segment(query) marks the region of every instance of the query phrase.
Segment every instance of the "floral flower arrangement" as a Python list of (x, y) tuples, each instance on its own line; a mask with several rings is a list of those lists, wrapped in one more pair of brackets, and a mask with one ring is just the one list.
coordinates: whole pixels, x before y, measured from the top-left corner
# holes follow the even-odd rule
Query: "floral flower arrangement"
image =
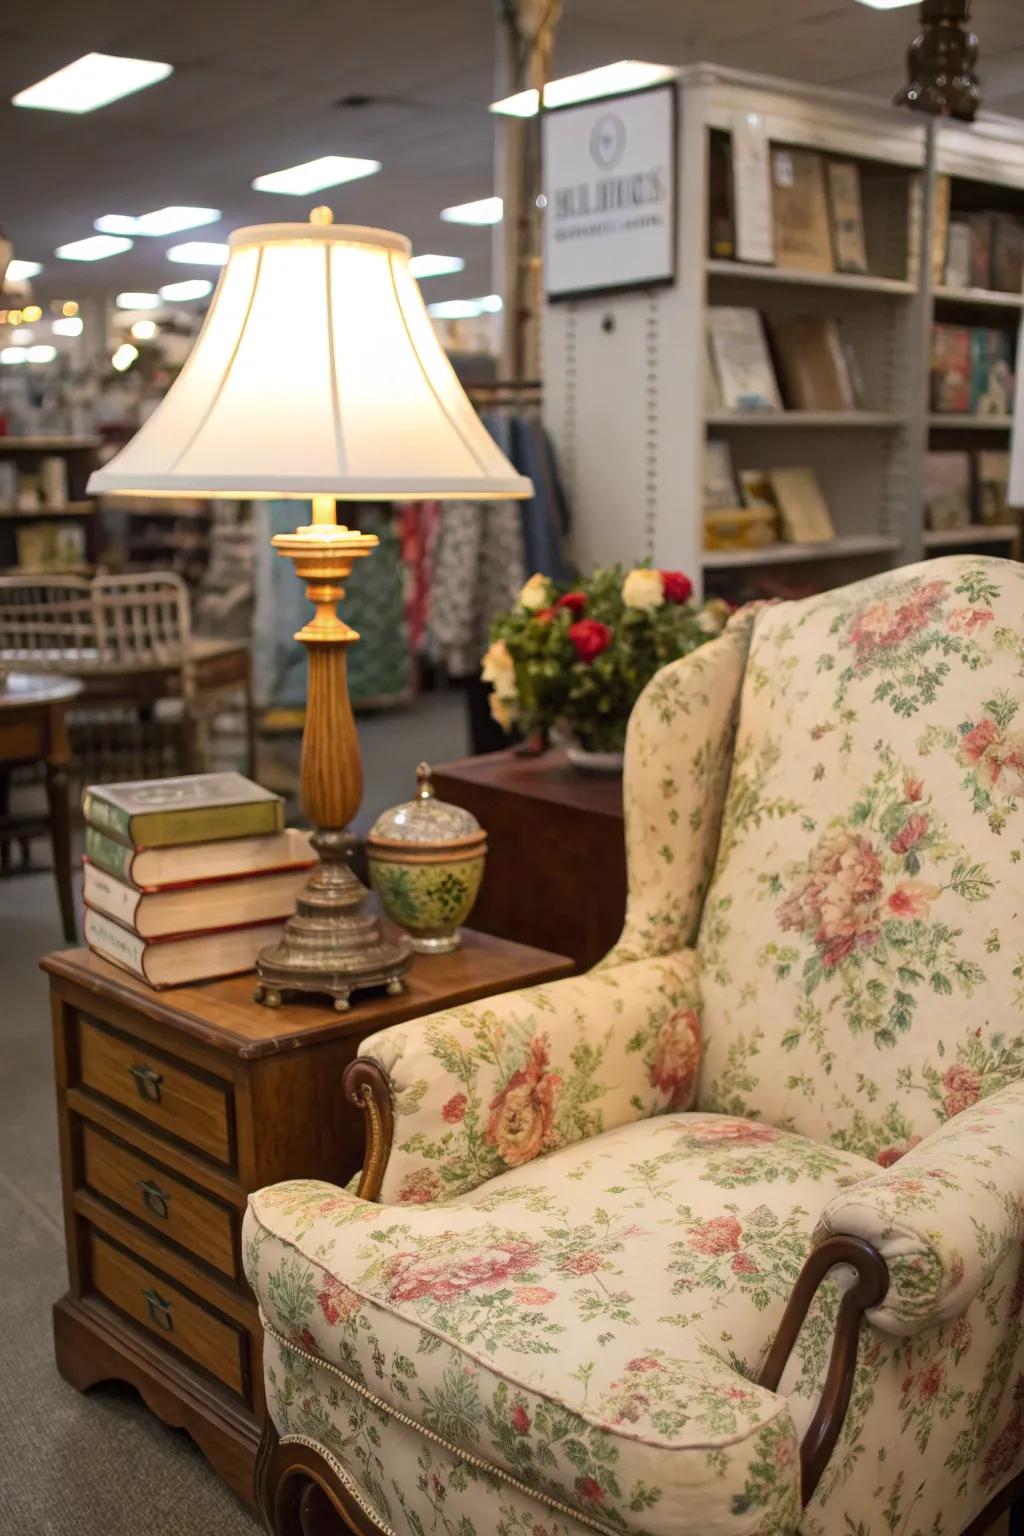
[(492, 642), (483, 660), (482, 679), (492, 685), (491, 714), (506, 731), (518, 726), (527, 734), (561, 729), (587, 752), (621, 751), (631, 708), (648, 681), (662, 666), (694, 650), (720, 632), (729, 616), (728, 604), (714, 599), (698, 607), (692, 600), (692, 583), (684, 573), (641, 566), (627, 572), (619, 566), (598, 571), (577, 586), (558, 586), (542, 575), (534, 574), (522, 589), (515, 609), (496, 618), (491, 629)]

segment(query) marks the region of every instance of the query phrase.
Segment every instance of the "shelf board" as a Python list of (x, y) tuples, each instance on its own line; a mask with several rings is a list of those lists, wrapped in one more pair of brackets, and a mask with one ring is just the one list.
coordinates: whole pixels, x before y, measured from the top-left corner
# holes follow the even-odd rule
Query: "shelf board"
[(1020, 529), (1015, 523), (994, 525), (972, 525), (967, 527), (945, 530), (925, 530), (923, 534), (923, 543), (925, 548), (938, 548), (955, 547), (979, 543), (990, 543), (1013, 542), (1020, 536)]
[(0, 575), (29, 577), (41, 579), (75, 575), (89, 577), (97, 570), (94, 564), (70, 563), (54, 567), (30, 567), (16, 565), (0, 568)]
[(1008, 415), (995, 415), (985, 416), (966, 413), (931, 413), (928, 418), (928, 426), (934, 429), (984, 431), (1010, 431), (1014, 419)]
[(43, 506), (32, 509), (20, 509), (0, 506), (0, 519), (23, 520), (54, 518), (73, 516), (88, 516), (96, 513), (96, 505), (90, 499), (53, 506)]
[(971, 287), (960, 288), (942, 286), (934, 289), (933, 298), (938, 301), (992, 308), (1002, 308), (1017, 310), (1024, 308), (1024, 293), (1019, 294)]
[(905, 418), (891, 413), (870, 411), (838, 411), (763, 410), (743, 412), (715, 412), (705, 417), (706, 425), (715, 427), (773, 429), (777, 428), (874, 429), (895, 430), (905, 424)]
[(911, 296), (915, 291), (915, 285), (911, 281), (869, 275), (839, 272), (819, 273), (709, 258), (705, 264), (707, 275), (801, 286), (827, 288), (900, 297)]
[(80, 437), (66, 436), (10, 436), (2, 435), (0, 439), (0, 452), (25, 451), (68, 451), (94, 449), (101, 446), (102, 440), (99, 436), (84, 436)]
[(759, 549), (704, 551), (701, 562), (705, 570), (725, 569), (794, 562), (845, 558), (864, 555), (899, 552), (903, 546), (900, 538), (880, 535), (851, 535), (820, 543), (782, 543), (765, 546)]

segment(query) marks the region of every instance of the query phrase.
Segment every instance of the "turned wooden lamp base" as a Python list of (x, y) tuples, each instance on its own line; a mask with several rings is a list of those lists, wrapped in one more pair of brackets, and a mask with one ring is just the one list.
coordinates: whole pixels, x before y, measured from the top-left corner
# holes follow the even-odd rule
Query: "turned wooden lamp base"
[(362, 799), (362, 770), (347, 685), (346, 648), (359, 637), (335, 612), (354, 559), (369, 555), (379, 540), (336, 524), (333, 497), (313, 497), (313, 524), (273, 538), (278, 553), (292, 560), (316, 609), (315, 617), (296, 635), (310, 653), (307, 704), (301, 763), (301, 795), (304, 812), (317, 829), (312, 840), (321, 861), (298, 900), (296, 915), (290, 919), (279, 943), (264, 950), (257, 961), (256, 1001), (276, 1008), (288, 991), (330, 996), (339, 1010), (347, 1008), (353, 991), (384, 986), (391, 992), (401, 991), (414, 951), (404, 934), (392, 939), (384, 934), (379, 918), (363, 909), (368, 893), (348, 864), (349, 839), (344, 829), (355, 815)]

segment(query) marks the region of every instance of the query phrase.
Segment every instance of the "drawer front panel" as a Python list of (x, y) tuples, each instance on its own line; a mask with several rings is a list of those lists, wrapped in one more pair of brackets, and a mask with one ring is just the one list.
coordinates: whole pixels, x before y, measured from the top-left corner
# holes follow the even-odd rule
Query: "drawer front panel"
[(243, 1330), (212, 1312), (178, 1286), (148, 1268), (91, 1228), (88, 1237), (90, 1271), (94, 1290), (144, 1327), (148, 1332), (185, 1354), (240, 1396), (245, 1396), (244, 1349), (246, 1336)]
[(141, 1042), (108, 1032), (81, 1015), (78, 1020), (80, 1073), (83, 1085), (129, 1109), (155, 1127), (188, 1143), (227, 1166), (233, 1163), (232, 1111), (230, 1086), (209, 1081), (188, 1064), (170, 1059)]
[(127, 1147), (89, 1125), (82, 1124), (82, 1143), (85, 1181), (90, 1188), (151, 1228), (155, 1233), (174, 1242), (229, 1277), (238, 1279), (237, 1246), (232, 1212), (220, 1202), (200, 1192)]

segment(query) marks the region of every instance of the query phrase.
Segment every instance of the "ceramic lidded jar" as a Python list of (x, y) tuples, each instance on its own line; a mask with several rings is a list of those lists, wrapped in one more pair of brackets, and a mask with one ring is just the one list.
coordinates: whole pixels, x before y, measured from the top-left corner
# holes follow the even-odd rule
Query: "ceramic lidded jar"
[(468, 918), (481, 884), (486, 852), (486, 835), (470, 811), (436, 799), (428, 763), (418, 765), (416, 797), (383, 813), (375, 822), (366, 841), (370, 879), (387, 916), (409, 934), (415, 949), (423, 953), (448, 953), (460, 947), (459, 925)]

